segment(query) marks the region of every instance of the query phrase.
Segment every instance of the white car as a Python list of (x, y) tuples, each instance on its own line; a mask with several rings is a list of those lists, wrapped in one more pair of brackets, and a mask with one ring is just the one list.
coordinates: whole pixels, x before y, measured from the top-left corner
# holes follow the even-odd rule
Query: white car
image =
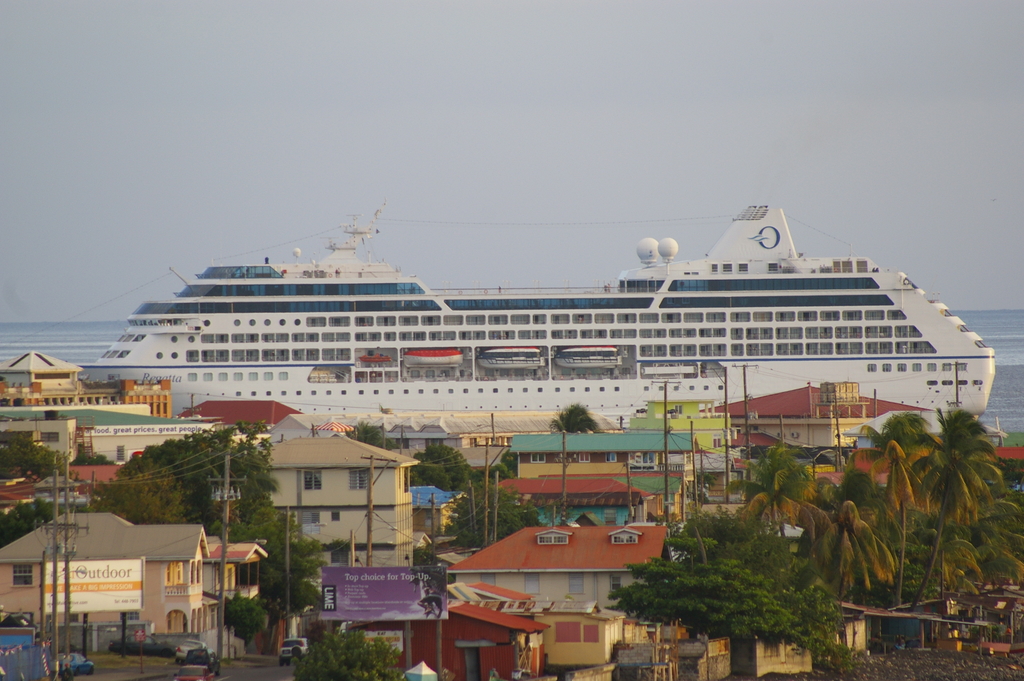
[(285, 639), (280, 650), (279, 657), (279, 666), (290, 665), (293, 659), (297, 660), (308, 653), (308, 638), (300, 637), (302, 638), (291, 638)]
[(175, 659), (176, 663), (180, 664), (184, 663), (185, 658), (190, 650), (202, 648), (207, 648), (206, 644), (197, 640), (186, 640), (178, 644), (175, 651)]

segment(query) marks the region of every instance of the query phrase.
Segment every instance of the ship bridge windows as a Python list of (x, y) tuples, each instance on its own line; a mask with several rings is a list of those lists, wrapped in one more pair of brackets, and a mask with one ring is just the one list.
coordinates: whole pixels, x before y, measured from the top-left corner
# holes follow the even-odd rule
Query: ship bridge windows
[(909, 325), (907, 326), (895, 326), (895, 338), (921, 338), (923, 336), (916, 326)]
[(606, 298), (537, 298), (515, 299), (453, 299), (444, 301), (453, 311), (494, 310), (586, 310), (615, 309), (648, 309), (653, 302), (653, 298), (628, 298), (608, 297)]
[(865, 354), (893, 354), (893, 343), (888, 341), (869, 341), (865, 343)]
[(262, 278), (282, 278), (283, 276), (280, 272), (271, 266), (267, 265), (260, 265), (256, 266), (219, 266), (209, 267), (196, 277), (200, 279), (239, 279)]
[(657, 292), (662, 286), (665, 280), (619, 280), (619, 291), (628, 293), (641, 292)]
[(839, 290), (862, 289), (879, 289), (877, 282), (872, 278), (808, 277), (800, 278), (730, 279), (703, 279), (675, 280), (670, 283), (668, 290), (681, 292), (728, 291), (772, 291), (795, 290)]
[(937, 352), (930, 342), (924, 341), (896, 341), (895, 346), (896, 354), (934, 354)]

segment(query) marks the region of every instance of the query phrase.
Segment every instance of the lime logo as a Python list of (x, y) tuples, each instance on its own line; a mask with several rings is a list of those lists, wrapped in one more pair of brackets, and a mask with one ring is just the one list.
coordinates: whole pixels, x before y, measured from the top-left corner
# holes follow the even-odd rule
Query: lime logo
[(765, 226), (755, 236), (749, 237), (750, 240), (758, 242), (761, 247), (769, 250), (774, 248), (779, 244), (781, 237), (779, 232), (775, 227), (769, 226)]

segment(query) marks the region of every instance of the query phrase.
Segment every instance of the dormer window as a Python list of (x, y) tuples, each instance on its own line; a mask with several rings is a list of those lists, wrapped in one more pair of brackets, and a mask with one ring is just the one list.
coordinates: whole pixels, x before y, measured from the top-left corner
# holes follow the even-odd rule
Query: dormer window
[(637, 544), (639, 541), (639, 537), (642, 533), (627, 527), (611, 532), (609, 535), (612, 544)]
[(564, 545), (569, 543), (569, 535), (570, 533), (557, 530), (550, 530), (536, 534), (538, 545)]

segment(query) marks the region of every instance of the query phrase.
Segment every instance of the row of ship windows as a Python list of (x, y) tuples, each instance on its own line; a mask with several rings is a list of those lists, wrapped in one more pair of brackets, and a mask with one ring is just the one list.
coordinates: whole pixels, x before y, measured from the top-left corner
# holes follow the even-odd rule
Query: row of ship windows
[[(305, 317), (306, 327), (372, 327), (492, 325), (567, 324), (620, 324), (723, 323), (727, 321), (737, 323), (843, 321), (859, 321), (906, 320), (903, 310), (833, 310), (813, 311), (771, 311), (656, 313), (599, 313), (541, 314), (441, 315), (414, 315), (404, 316), (382, 315), (375, 316)], [(302, 325), (303, 320), (297, 318), (292, 321), (296, 326)], [(257, 326), (256, 319), (249, 319), (248, 326)], [(288, 323), (284, 318), (277, 321), (282, 327)], [(234, 326), (242, 326), (242, 321), (235, 318)], [(263, 325), (270, 326), (273, 322), (266, 318)], [(211, 321), (205, 320), (204, 325), (209, 326)]]
[(787, 343), (751, 343), (683, 345), (640, 345), (640, 358), (675, 357), (716, 357), (801, 356), (805, 355), (814, 356), (875, 354), (911, 354), (935, 354), (937, 350), (927, 341), (902, 341), (900, 342), (845, 342)]
[[(871, 341), (863, 342), (754, 343), (712, 344), (675, 344), (639, 345), (640, 357), (670, 357), (773, 356), (887, 354), (936, 354), (936, 349), (927, 341)], [(185, 353), (186, 362), (194, 363), (253, 362), (351, 361), (351, 348), (281, 348), (258, 350), (190, 350)], [(131, 350), (108, 351), (103, 357), (127, 358)], [(179, 359), (179, 353), (172, 351), (170, 359)], [(164, 353), (157, 352), (156, 359), (164, 359)]]
[[(551, 331), (552, 339), (653, 338), (730, 338), (734, 340), (770, 340), (774, 338), (792, 340), (813, 339), (908, 338), (923, 338), (921, 332), (913, 325), (894, 326), (781, 327), (739, 328), (670, 328), (556, 330)], [(226, 344), (265, 343), (317, 343), (350, 342), (352, 335), (348, 332), (312, 333), (204, 334), (199, 337), (202, 343)], [(355, 332), (355, 342), (389, 341), (398, 340), (407, 341), (426, 340), (435, 341), (460, 340), (512, 340), (517, 338), (516, 331), (437, 331), (433, 332)], [(547, 330), (518, 331), (519, 339), (547, 339)], [(194, 342), (194, 337), (190, 337), (189, 342)]]

